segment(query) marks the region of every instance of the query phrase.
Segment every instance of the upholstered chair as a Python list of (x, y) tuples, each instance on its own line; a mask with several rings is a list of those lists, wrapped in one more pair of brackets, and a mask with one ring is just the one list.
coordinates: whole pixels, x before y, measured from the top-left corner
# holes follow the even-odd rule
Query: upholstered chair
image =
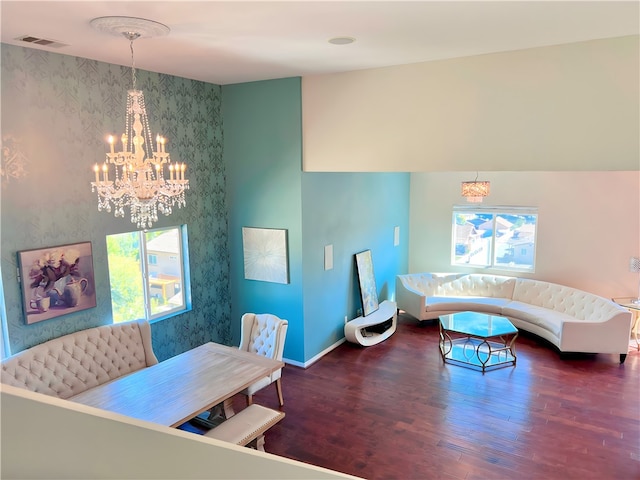
[[(271, 314), (263, 314), (245, 313), (242, 317), (241, 341), (239, 349), (277, 360), (282, 360), (286, 334), (289, 322)], [(284, 405), (281, 384), (281, 368), (268, 376), (251, 385), (241, 392), (247, 397), (247, 405), (251, 405), (253, 396), (256, 392), (269, 385), (275, 383), (280, 407)]]

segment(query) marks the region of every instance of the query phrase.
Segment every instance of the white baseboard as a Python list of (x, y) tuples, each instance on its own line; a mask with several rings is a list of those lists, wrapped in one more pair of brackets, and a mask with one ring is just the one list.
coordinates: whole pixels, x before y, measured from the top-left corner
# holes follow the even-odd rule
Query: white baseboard
[(283, 363), (288, 364), (303, 368), (307, 368), (334, 349), (346, 341), (346, 338), (343, 338), (319, 353), (304, 363), (289, 359), (283, 358)]

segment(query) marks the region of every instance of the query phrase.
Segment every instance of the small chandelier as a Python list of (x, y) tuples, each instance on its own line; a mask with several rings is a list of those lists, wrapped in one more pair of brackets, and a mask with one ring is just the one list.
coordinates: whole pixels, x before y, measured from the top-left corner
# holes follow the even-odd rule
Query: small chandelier
[(158, 134), (155, 139), (155, 149), (146, 111), (143, 92), (136, 89), (136, 73), (133, 48), (133, 41), (142, 36), (163, 35), (168, 33), (169, 28), (159, 23), (137, 18), (125, 17), (99, 17), (90, 22), (95, 29), (126, 36), (130, 43), (132, 66), (132, 89), (128, 91), (126, 112), (125, 131), (120, 138), (121, 150), (116, 152), (116, 141), (113, 135), (108, 136), (109, 151), (103, 165), (94, 164), (95, 181), (91, 182), (92, 192), (98, 192), (98, 211), (105, 210), (110, 213), (113, 207), (115, 217), (124, 217), (126, 208), (130, 209), (131, 222), (136, 224), (138, 228), (150, 228), (158, 219), (158, 211), (166, 216), (171, 215), (173, 207), (181, 208), (186, 205), (185, 190), (189, 189), (189, 182), (185, 177), (186, 163), (171, 163), (169, 154), (165, 149), (166, 139)]
[(466, 198), (467, 201), (471, 203), (481, 203), (484, 197), (488, 196), (490, 192), (490, 182), (486, 181), (477, 181), (478, 175), (476, 175), (476, 179), (472, 181), (468, 181), (462, 182), (461, 187), (461, 195)]

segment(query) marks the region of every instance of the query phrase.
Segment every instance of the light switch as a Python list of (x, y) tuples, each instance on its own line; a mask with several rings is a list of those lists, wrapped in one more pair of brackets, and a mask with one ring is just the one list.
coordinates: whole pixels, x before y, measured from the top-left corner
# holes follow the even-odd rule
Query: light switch
[(399, 236), (400, 234), (400, 230), (399, 226), (395, 226), (394, 229), (394, 246), (398, 246), (400, 242)]
[(333, 245), (328, 245), (324, 247), (324, 268), (325, 270), (329, 270), (333, 269)]

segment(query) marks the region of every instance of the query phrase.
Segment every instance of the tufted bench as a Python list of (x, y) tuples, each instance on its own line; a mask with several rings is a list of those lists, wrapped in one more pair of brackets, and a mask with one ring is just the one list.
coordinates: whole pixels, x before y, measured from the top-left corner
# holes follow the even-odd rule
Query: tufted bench
[(256, 404), (252, 404), (203, 435), (209, 438), (213, 438), (238, 445), (243, 446), (249, 445), (260, 451), (264, 451), (264, 435), (267, 430), (284, 418), (285, 413), (268, 408)]
[(152, 349), (150, 326), (147, 321), (135, 321), (86, 329), (53, 339), (20, 352), (2, 361), (1, 383), (10, 385), (64, 399), (68, 399), (87, 390), (138, 370), (159, 363)]
[(624, 362), (628, 350), (632, 319), (631, 313), (626, 309), (603, 297), (566, 286), (532, 279), (486, 274), (459, 274), (417, 273), (396, 276), (396, 299), (399, 308), (420, 320), (435, 319), (442, 315), (468, 310), (508, 317), (517, 328), (531, 332), (549, 341), (562, 352), (611, 353), (620, 354), (620, 363)]

